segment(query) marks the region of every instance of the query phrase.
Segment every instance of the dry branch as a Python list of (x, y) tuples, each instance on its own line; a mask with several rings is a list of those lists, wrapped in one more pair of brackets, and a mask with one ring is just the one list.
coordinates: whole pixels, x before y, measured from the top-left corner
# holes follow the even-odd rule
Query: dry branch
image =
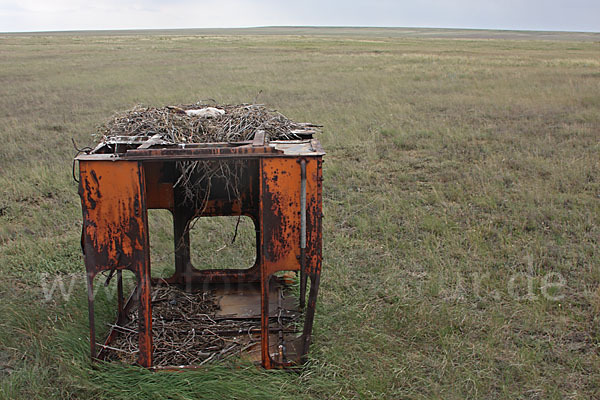
[[(260, 340), (260, 320), (253, 318), (243, 319), (217, 318), (218, 305), (215, 296), (210, 292), (198, 292), (188, 293), (174, 286), (163, 285), (155, 288), (152, 295), (153, 365), (158, 366), (201, 365), (210, 361), (228, 358), (247, 349)], [(128, 316), (129, 320), (124, 326), (110, 325), (119, 332), (110, 346), (100, 345), (108, 351), (108, 360), (118, 360), (131, 364), (136, 362), (138, 350), (138, 322), (137, 311), (133, 310)], [(295, 332), (293, 326), (295, 320), (288, 318), (282, 328), (285, 333)]]

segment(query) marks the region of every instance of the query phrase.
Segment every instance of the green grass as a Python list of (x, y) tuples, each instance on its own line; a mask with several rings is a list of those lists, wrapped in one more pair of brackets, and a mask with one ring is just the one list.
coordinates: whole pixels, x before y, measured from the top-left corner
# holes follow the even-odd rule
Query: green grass
[[(600, 390), (600, 41), (477, 39), (440, 31), (436, 38), (386, 30), (302, 31), (190, 33), (186, 32), (0, 35), (0, 315), (0, 398), (177, 398), (507, 398), (599, 398)], [(310, 362), (301, 372), (264, 371), (244, 364), (212, 365), (201, 371), (166, 374), (115, 365), (91, 365), (88, 359), (87, 306), (79, 245), (81, 214), (76, 184), (71, 180), (72, 138), (81, 146), (91, 144), (90, 133), (114, 112), (140, 103), (155, 105), (192, 102), (210, 98), (229, 103), (257, 101), (276, 108), (295, 120), (317, 122), (326, 126), (320, 138), (328, 153), (324, 167), (324, 266)], [(159, 213), (151, 216), (153, 254), (158, 267), (168, 269), (172, 249), (168, 217)], [(232, 239), (234, 222), (223, 229), (212, 221), (201, 226), (211, 238), (206, 248), (198, 238), (198, 258), (208, 257)], [(67, 301), (57, 292), (46, 302), (43, 289), (57, 277), (75, 286)], [(112, 320), (112, 302), (100, 296), (99, 324)], [(218, 255), (230, 263), (236, 258), (230, 247)]]

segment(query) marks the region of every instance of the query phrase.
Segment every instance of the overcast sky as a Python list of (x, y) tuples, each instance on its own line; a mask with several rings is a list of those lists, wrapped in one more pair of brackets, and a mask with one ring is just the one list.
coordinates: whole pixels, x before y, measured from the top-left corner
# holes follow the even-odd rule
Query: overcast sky
[(297, 25), (308, 26), (361, 26), (428, 27), (584, 31), (600, 32), (600, 0), (370, 0), (302, 0), (298, 1), (270, 0), (245, 1), (241, 0), (84, 0), (0, 0), (0, 32), (60, 30), (199, 28)]

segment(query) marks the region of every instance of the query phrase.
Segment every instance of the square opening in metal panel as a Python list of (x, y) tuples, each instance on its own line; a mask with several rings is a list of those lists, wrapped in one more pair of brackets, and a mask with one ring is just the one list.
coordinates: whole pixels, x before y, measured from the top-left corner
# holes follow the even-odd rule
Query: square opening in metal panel
[(190, 237), (190, 252), (191, 264), (196, 268), (201, 270), (210, 269), (247, 269), (255, 265), (257, 254), (257, 242), (256, 228), (252, 218), (245, 216), (218, 216), (216, 217), (199, 217), (191, 222), (189, 231)]

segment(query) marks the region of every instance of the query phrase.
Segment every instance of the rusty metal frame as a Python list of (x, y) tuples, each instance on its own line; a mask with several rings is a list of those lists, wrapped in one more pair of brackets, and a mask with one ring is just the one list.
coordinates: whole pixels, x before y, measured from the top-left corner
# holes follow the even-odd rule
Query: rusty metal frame
[[(264, 137), (259, 134), (253, 142), (234, 145), (223, 143), (188, 146), (137, 147), (130, 145), (117, 154), (99, 151), (78, 155), (80, 181), (79, 188), (83, 214), (82, 244), (87, 274), (91, 357), (103, 358), (103, 351), (97, 351), (94, 318), (94, 278), (101, 272), (116, 273), (118, 298), (117, 323), (123, 322), (129, 309), (135, 304), (140, 314), (138, 365), (152, 368), (152, 326), (150, 293), (152, 282), (150, 266), (147, 209), (169, 209), (173, 215), (175, 255), (175, 274), (165, 281), (189, 288), (196, 285), (254, 283), (261, 286), (261, 355), (263, 368), (284, 368), (302, 363), (309, 349), (322, 265), (322, 157), (324, 153), (318, 141), (314, 139), (264, 144)], [(254, 266), (246, 270), (231, 269), (211, 270), (196, 269), (190, 262), (188, 224), (193, 217), (244, 215), (254, 220), (257, 233), (257, 258)], [(300, 271), (300, 307), (304, 308), (305, 316), (297, 358), (292, 360), (274, 359), (269, 352), (269, 334), (274, 328), (269, 326), (269, 282), (279, 271)], [(239, 199), (229, 199), (217, 190), (211, 194), (204, 210), (191, 209), (183, 204), (181, 194), (173, 187), (176, 177), (175, 160), (245, 160)], [(123, 296), (122, 270), (132, 271), (137, 281), (136, 288), (126, 303)], [(106, 346), (115, 338), (116, 332), (111, 330), (105, 342)], [(306, 290), (308, 278), (311, 286), (306, 300)]]

